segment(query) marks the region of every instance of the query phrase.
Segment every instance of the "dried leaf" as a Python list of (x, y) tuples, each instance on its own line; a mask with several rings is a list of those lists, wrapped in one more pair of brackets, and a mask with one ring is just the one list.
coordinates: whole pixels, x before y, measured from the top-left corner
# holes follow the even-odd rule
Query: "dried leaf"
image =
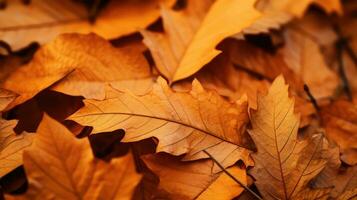
[(0, 178), (21, 165), (22, 165), (23, 161), (22, 156), (23, 151), (29, 147), (32, 143), (33, 135), (28, 133), (24, 133), (17, 135), (13, 130), (18, 121), (14, 120), (7, 121), (0, 118), (0, 174)]
[(195, 73), (221, 52), (215, 49), (216, 45), (225, 38), (237, 33), (249, 26), (260, 17), (260, 13), (254, 9), (253, 5), (256, 0), (218, 0), (211, 4), (211, 0), (196, 0), (189, 1), (186, 9), (182, 11), (175, 11), (163, 7), (161, 13), (164, 22), (165, 34), (146, 31), (142, 31), (144, 38), (144, 43), (149, 47), (159, 71), (168, 79), (172, 82), (188, 77)]
[(303, 86), (302, 80), (291, 70), (285, 62), (283, 57), (278, 54), (271, 54), (244, 41), (232, 41), (227, 47), (229, 52), (232, 63), (243, 69), (244, 69), (252, 73), (263, 77), (271, 81), (279, 75), (282, 74), (287, 78), (289, 84), (297, 91), (302, 90)]
[(340, 1), (341, 0), (303, 0), (299, 1), (291, 0), (259, 0), (260, 7), (262, 7), (265, 9), (269, 9), (279, 11), (283, 11), (296, 17), (302, 17), (309, 5), (314, 4), (318, 5), (319, 6), (324, 9), (327, 13), (330, 13), (335, 12), (339, 14), (342, 14), (342, 7)]
[(284, 84), (284, 77), (280, 76), (275, 79), (266, 96), (258, 97), (258, 109), (250, 115), (253, 129), (249, 132), (257, 147), (258, 152), (252, 156), (256, 164), (251, 173), (257, 181), (255, 183), (265, 199), (293, 199), (305, 187), (308, 182), (322, 170), (326, 162), (321, 156), (321, 151), (325, 142), (321, 135), (316, 135), (309, 140), (297, 141), (297, 135), (299, 124), (299, 120), (297, 116), (294, 112), (294, 101), (288, 97), (288, 86)]
[(331, 193), (331, 188), (327, 188), (323, 189), (306, 189), (299, 193), (295, 198), (297, 200), (328, 200), (329, 196), (330, 191)]
[(164, 151), (176, 155), (186, 154), (184, 160), (194, 160), (208, 157), (202, 150), (208, 150), (217, 160), (221, 161), (226, 166), (230, 166), (240, 159), (250, 165), (249, 151), (243, 147), (249, 144), (249, 139), (245, 133), (245, 127), (248, 121), (247, 102), (242, 100), (241, 102), (231, 103), (228, 102), (214, 92), (209, 92), (204, 90), (198, 81), (194, 81), (190, 93), (182, 92), (175, 92), (170, 89), (164, 79), (159, 78), (158, 82), (150, 93), (143, 96), (138, 96), (128, 92), (123, 93), (117, 92), (116, 96), (103, 101), (85, 100), (86, 106), (81, 109), (69, 118), (81, 124), (93, 127), (93, 133), (107, 132), (119, 129), (124, 129), (126, 133), (123, 139), (124, 142), (129, 142), (138, 141), (147, 138), (154, 137), (159, 140), (157, 151)]
[(304, 82), (309, 86), (310, 90), (314, 97), (318, 99), (332, 96), (339, 83), (337, 75), (327, 66), (321, 53), (319, 45), (313, 40), (307, 36), (302, 33), (292, 29), (290, 29), (284, 33), (285, 38), (286, 42), (285, 47), (281, 50), (288, 67), (301, 77)]
[[(242, 187), (223, 172), (218, 173), (214, 173), (212, 169), (214, 164), (211, 160), (207, 160), (191, 162), (182, 162), (174, 158), (167, 155), (148, 155), (143, 157), (144, 161), (148, 166), (160, 179), (159, 188), (164, 190), (169, 193), (169, 199), (198, 199), (203, 200), (207, 199), (214, 200), (230, 200), (237, 196), (243, 191)], [(247, 183), (246, 173), (244, 169), (235, 166), (228, 169), (227, 170), (239, 180), (245, 184)]]
[(321, 114), (326, 132), (328, 138), (333, 141), (337, 143), (340, 148), (342, 154), (341, 159), (345, 162), (351, 165), (357, 164), (357, 106), (347, 101), (341, 100), (337, 100), (331, 104), (323, 107)]
[(136, 172), (132, 156), (129, 154), (123, 157), (114, 159), (109, 163), (94, 158), (88, 140), (84, 139), (76, 139), (67, 129), (57, 122), (45, 115), (41, 123), (36, 136), (31, 147), (24, 152), (24, 165), (29, 181), (29, 188), (25, 195), (19, 197), (29, 199), (119, 199), (130, 199), (136, 185), (140, 180), (141, 176)]
[(17, 95), (11, 92), (4, 89), (0, 88), (0, 112), (6, 108), (16, 97)]
[[(65, 34), (58, 37), (50, 43), (42, 47), (35, 55), (33, 60), (28, 64), (18, 69), (9, 76), (3, 83), (4, 88), (21, 95), (12, 103), (10, 107), (17, 105), (31, 98), (36, 94), (46, 88), (52, 86), (52, 90), (75, 96), (83, 96), (87, 98), (101, 99), (105, 99), (105, 87), (106, 83), (122, 81), (126, 81), (149, 78), (151, 74), (149, 66), (141, 52), (137, 52), (138, 49), (124, 48), (116, 48), (110, 45), (110, 43), (99, 37), (93, 34), (84, 35), (74, 34)], [(17, 84), (23, 80), (26, 80), (26, 84)]]
[(10, 44), (13, 49), (18, 49), (34, 41), (45, 43), (51, 40), (61, 33), (88, 33), (93, 32), (107, 39), (110, 39), (125, 35), (130, 34), (146, 27), (160, 17), (159, 5), (171, 6), (176, 1), (172, 0), (153, 0), (147, 1), (143, 0), (139, 1), (123, 0), (119, 1), (111, 0), (106, 6), (98, 15), (94, 24), (90, 24), (88, 20), (88, 13), (85, 7), (72, 0), (55, 1), (37, 0), (32, 0), (30, 5), (25, 5), (19, 0), (13, 0), (8, 2), (8, 7), (0, 12), (0, 18), (5, 19), (0, 22), (0, 38)]

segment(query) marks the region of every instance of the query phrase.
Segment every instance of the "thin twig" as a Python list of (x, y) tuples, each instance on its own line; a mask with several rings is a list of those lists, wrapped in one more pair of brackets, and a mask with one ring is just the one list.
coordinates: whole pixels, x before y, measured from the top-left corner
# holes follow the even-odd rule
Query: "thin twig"
[(348, 42), (347, 42), (344, 47), (345, 47), (345, 49), (348, 54), (355, 65), (357, 68), (357, 56), (352, 48)]
[(338, 44), (336, 46), (337, 52), (338, 68), (340, 76), (343, 83), (343, 89), (345, 92), (347, 96), (350, 101), (352, 100), (352, 96), (348, 80), (345, 72), (343, 59), (342, 55), (343, 51), (345, 44), (344, 46), (345, 41), (342, 40), (336, 43)]
[(236, 182), (245, 189), (258, 199), (260, 200), (264, 200), (261, 197), (248, 187), (246, 186), (236, 178), (223, 167), (212, 155), (205, 150), (202, 151), (207, 154), (220, 168), (220, 169)]
[(310, 90), (307, 84), (304, 84), (304, 90), (308, 96), (316, 111), (319, 112), (320, 112), (320, 109), (318, 105), (316, 100), (310, 91)]

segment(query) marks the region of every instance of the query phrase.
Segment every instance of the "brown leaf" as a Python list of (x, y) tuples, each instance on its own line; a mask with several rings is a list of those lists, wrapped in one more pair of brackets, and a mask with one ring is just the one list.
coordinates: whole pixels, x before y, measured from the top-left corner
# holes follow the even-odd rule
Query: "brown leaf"
[[(178, 159), (164, 154), (148, 155), (143, 157), (144, 161), (148, 166), (160, 179), (159, 188), (169, 193), (169, 199), (198, 199), (203, 200), (208, 199), (213, 200), (217, 199), (222, 200), (229, 200), (239, 195), (243, 191), (242, 187), (223, 172), (215, 173), (211, 168), (215, 165), (211, 160), (207, 160), (190, 162), (182, 162)], [(235, 166), (226, 170), (228, 171), (239, 180), (245, 184), (247, 184), (247, 179), (245, 170)]]
[(284, 84), (284, 77), (280, 76), (275, 79), (266, 96), (258, 97), (258, 109), (251, 114), (252, 129), (250, 133), (257, 147), (258, 152), (252, 156), (256, 164), (251, 173), (257, 181), (255, 183), (265, 199), (294, 199), (298, 193), (303, 190), (308, 182), (322, 170), (326, 162), (321, 156), (321, 152), (324, 146), (325, 140), (321, 135), (315, 135), (309, 140), (298, 141), (297, 136), (299, 121), (298, 117), (294, 112), (294, 100), (288, 97), (288, 86)]
[(18, 121), (14, 120), (7, 121), (0, 118), (0, 174), (0, 178), (16, 168), (23, 164), (22, 154), (24, 150), (28, 148), (32, 144), (33, 135), (25, 132), (19, 135), (17, 135), (13, 130)]
[(244, 41), (231, 41), (227, 46), (227, 51), (229, 52), (232, 63), (237, 66), (256, 75), (261, 76), (271, 81), (275, 79), (278, 75), (283, 74), (287, 79), (289, 84), (297, 91), (302, 90), (303, 86), (303, 82), (288, 66), (285, 62), (283, 57), (278, 54), (272, 54), (265, 51)]
[(109, 163), (94, 158), (87, 139), (76, 139), (67, 129), (57, 122), (45, 115), (38, 130), (32, 146), (24, 152), (24, 165), (29, 181), (29, 188), (25, 195), (19, 198), (32, 199), (37, 198), (48, 199), (130, 199), (136, 185), (140, 180), (141, 176), (136, 172), (132, 156), (129, 154), (123, 157), (114, 159)]
[(32, 0), (30, 5), (25, 5), (19, 0), (14, 1), (8, 1), (8, 7), (0, 12), (0, 18), (7, 19), (0, 22), (0, 38), (10, 44), (13, 49), (18, 49), (31, 42), (36, 41), (42, 44), (50, 41), (58, 35), (62, 33), (88, 33), (93, 32), (107, 39), (111, 39), (121, 36), (130, 34), (146, 27), (160, 17), (160, 11), (158, 6), (162, 4), (168, 6), (174, 5), (175, 0), (153, 0), (147, 1), (143, 0), (139, 1), (123, 0), (119, 1), (111, 0), (98, 15), (94, 24), (89, 23), (88, 18), (88, 13), (85, 7), (75, 1), (67, 0), (53, 2), (41, 0)]
[(208, 157), (201, 151), (206, 150), (210, 153), (225, 166), (229, 166), (241, 159), (248, 165), (250, 165), (249, 151), (243, 147), (249, 145), (249, 139), (245, 133), (245, 127), (248, 121), (247, 102), (243, 100), (231, 104), (214, 92), (209, 92), (204, 90), (198, 81), (194, 81), (191, 92), (175, 92), (169, 88), (165, 80), (161, 78), (159, 78), (152, 91), (145, 95), (141, 96), (135, 95), (130, 92), (116, 92), (116, 96), (103, 101), (87, 100), (85, 102), (86, 106), (81, 109), (69, 118), (83, 125), (93, 126), (93, 133), (97, 133), (111, 131), (118, 129), (124, 129), (126, 133), (123, 139), (124, 142), (129, 142), (138, 141), (146, 138), (155, 137), (159, 140), (157, 151), (164, 151), (176, 155), (186, 154), (184, 160), (194, 160)]
[(0, 112), (6, 108), (16, 97), (17, 95), (11, 92), (4, 89), (0, 88)]
[(306, 189), (302, 191), (298, 194), (297, 195), (294, 199), (299, 200), (328, 200), (329, 196), (330, 191), (331, 193), (331, 188), (326, 188), (322, 189)]
[(342, 100), (337, 100), (330, 105), (324, 106), (322, 110), (321, 114), (326, 132), (328, 138), (333, 141), (337, 143), (340, 148), (342, 154), (341, 159), (345, 162), (351, 165), (357, 164), (357, 106), (350, 102)]
[(311, 92), (316, 99), (327, 97), (331, 97), (334, 93), (339, 83), (339, 80), (336, 74), (327, 66), (321, 53), (319, 45), (313, 40), (307, 36), (300, 32), (293, 29), (291, 29), (284, 32), (286, 42), (284, 48), (280, 51), (284, 56), (285, 61), (288, 67), (301, 77), (304, 82), (309, 86)]
[[(229, 58), (225, 53), (218, 56), (195, 75), (195, 77), (202, 85), (205, 89), (218, 91), (217, 92), (221, 95), (229, 98), (230, 100), (235, 101), (239, 100), (242, 96), (247, 95), (248, 99), (249, 107), (256, 109), (256, 101), (257, 93), (260, 92), (262, 93), (266, 91), (269, 86), (269, 82), (265, 80), (258, 80), (253, 76), (249, 74), (244, 71), (234, 67)], [(191, 90), (192, 84), (192, 80), (187, 80), (185, 81), (181, 81), (173, 85), (173, 88), (178, 91), (187, 91)]]
[(319, 6), (324, 9), (327, 13), (330, 13), (335, 12), (339, 14), (342, 14), (342, 7), (340, 1), (341, 0), (306, 0), (302, 1), (288, 0), (259, 0), (259, 5), (265, 9), (271, 9), (277, 11), (283, 11), (296, 17), (302, 17), (305, 12), (310, 4), (315, 4)]
[[(18, 69), (9, 76), (4, 82), (3, 87), (20, 95), (10, 106), (10, 108), (23, 102), (31, 98), (36, 94), (46, 88), (51, 86), (53, 90), (76, 96), (83, 96), (87, 98), (101, 99), (105, 99), (105, 87), (106, 83), (123, 81), (127, 82), (131, 80), (144, 79), (150, 78), (151, 74), (149, 66), (143, 55), (135, 48), (131, 49), (130, 47), (114, 48), (110, 43), (99, 37), (93, 34), (84, 35), (76, 34), (65, 34), (58, 37), (50, 43), (42, 47), (35, 55), (33, 60), (28, 64)], [(17, 84), (25, 79), (27, 84)]]
[[(245, 28), (249, 26), (260, 17), (260, 13), (254, 9), (254, 5), (255, 0), (220, 0), (213, 2), (210, 0), (194, 0), (188, 2), (186, 9), (182, 11), (176, 11), (163, 7), (161, 13), (166, 33), (156, 33), (148, 31), (142, 31), (144, 38), (144, 43), (149, 47), (159, 71), (171, 82), (183, 79), (190, 76), (196, 72), (221, 52), (214, 47), (225, 38), (240, 32)], [(228, 23), (221, 23), (224, 21), (230, 22)]]

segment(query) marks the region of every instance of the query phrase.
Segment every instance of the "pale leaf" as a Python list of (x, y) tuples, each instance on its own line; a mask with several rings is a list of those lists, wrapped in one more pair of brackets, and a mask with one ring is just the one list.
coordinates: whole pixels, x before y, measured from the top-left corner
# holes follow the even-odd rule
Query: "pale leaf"
[(189, 93), (185, 92), (175, 92), (169, 87), (164, 79), (159, 78), (153, 89), (150, 93), (141, 96), (135, 95), (130, 92), (117, 92), (117, 96), (103, 101), (85, 100), (85, 106), (69, 118), (81, 124), (93, 127), (93, 133), (107, 132), (119, 129), (124, 129), (126, 133), (123, 139), (124, 142), (131, 142), (153, 137), (159, 140), (157, 151), (164, 151), (176, 155), (186, 154), (185, 160), (193, 160), (208, 157), (202, 150), (207, 150), (218, 160), (227, 166), (231, 165), (241, 158), (247, 165), (251, 165), (248, 155), (248, 150), (241, 147), (249, 144), (249, 139), (245, 133), (245, 127), (248, 122), (247, 102), (243, 100), (241, 102), (231, 103), (228, 102), (214, 92), (209, 92), (204, 90), (198, 81), (194, 81), (192, 89)]

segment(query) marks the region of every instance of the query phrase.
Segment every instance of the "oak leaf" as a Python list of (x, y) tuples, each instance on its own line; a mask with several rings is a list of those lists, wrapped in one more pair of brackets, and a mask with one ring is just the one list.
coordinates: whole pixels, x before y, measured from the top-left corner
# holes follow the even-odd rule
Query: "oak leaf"
[(85, 106), (68, 118), (83, 125), (93, 126), (93, 133), (107, 132), (122, 129), (126, 132), (122, 142), (131, 142), (153, 137), (159, 140), (157, 151), (164, 151), (176, 155), (186, 154), (184, 160), (191, 160), (207, 158), (207, 155), (201, 151), (206, 150), (210, 153), (225, 166), (229, 166), (235, 163), (237, 160), (242, 159), (247, 165), (251, 165), (248, 150), (242, 147), (249, 146), (250, 141), (248, 137), (245, 133), (245, 127), (248, 122), (247, 101), (243, 100), (239, 102), (230, 103), (225, 100), (214, 92), (205, 91), (199, 82), (195, 80), (192, 84), (192, 90), (189, 92), (176, 92), (169, 88), (165, 80), (159, 77), (151, 92), (145, 95), (135, 95), (130, 92), (116, 92), (116, 96), (103, 101), (85, 100)]
[(42, 44), (50, 41), (58, 35), (64, 33), (88, 33), (93, 32), (107, 39), (111, 39), (130, 34), (139, 30), (145, 28), (159, 18), (160, 14), (159, 5), (163, 5), (170, 6), (174, 4), (175, 0), (152, 0), (148, 1), (142, 0), (138, 1), (124, 0), (119, 1), (111, 0), (99, 13), (94, 24), (91, 24), (88, 20), (88, 13), (86, 7), (74, 1), (68, 0), (56, 1), (36, 0), (32, 0), (30, 5), (25, 5), (19, 0), (7, 2), (7, 8), (0, 12), (0, 18), (5, 19), (0, 22), (0, 38), (8, 43), (15, 50), (20, 48), (34, 41), (40, 42)]
[(258, 152), (252, 156), (256, 164), (251, 173), (257, 181), (255, 183), (265, 199), (293, 199), (297, 197), (299, 193), (303, 191), (308, 182), (324, 168), (326, 161), (321, 157), (321, 152), (326, 142), (321, 135), (315, 135), (308, 140), (298, 141), (297, 135), (299, 124), (298, 116), (294, 112), (294, 100), (288, 97), (288, 87), (284, 82), (284, 78), (280, 76), (275, 79), (266, 96), (258, 97), (258, 110), (251, 113), (251, 121), (253, 129), (249, 131), (257, 147)]
[(152, 54), (158, 69), (170, 82), (170, 83), (190, 76), (196, 72), (221, 52), (215, 49), (216, 45), (225, 38), (240, 32), (245, 28), (251, 25), (254, 21), (260, 17), (260, 13), (254, 9), (254, 5), (255, 0), (220, 0), (213, 2), (209, 0), (194, 0), (188, 2), (186, 9), (182, 11), (176, 11), (163, 7), (161, 13), (164, 25), (165, 33), (158, 33), (147, 31), (141, 32), (144, 37), (144, 42), (148, 47)]
[[(232, 199), (244, 191), (242, 187), (223, 172), (216, 173), (211, 169), (214, 165), (213, 161), (209, 160), (196, 161), (192, 162), (183, 162), (171, 156), (163, 154), (163, 155), (157, 154), (159, 155), (148, 155), (141, 157), (144, 161), (153, 172), (159, 177), (160, 181), (159, 188), (169, 193), (169, 199), (198, 199), (203, 200), (208, 199), (213, 200), (218, 199), (216, 200)], [(227, 169), (229, 172), (244, 184), (247, 184), (247, 179), (245, 170), (235, 166), (232, 167)]]
[(23, 156), (25, 169), (29, 182), (29, 189), (24, 195), (19, 197), (25, 199), (34, 199), (38, 198), (45, 199), (130, 199), (137, 183), (140, 181), (141, 177), (135, 170), (134, 161), (130, 153), (123, 157), (113, 159), (109, 164), (105, 162), (94, 158), (88, 139), (77, 139), (63, 126), (46, 115), (45, 115), (39, 127), (35, 138), (31, 147), (25, 151)]
[[(138, 79), (151, 79), (150, 67), (141, 52), (140, 48), (133, 48), (129, 47), (115, 48), (109, 42), (93, 34), (84, 35), (78, 34), (63, 34), (50, 43), (42, 47), (35, 55), (31, 62), (19, 68), (13, 72), (4, 80), (3, 87), (20, 95), (9, 107), (13, 107), (31, 98), (36, 94), (48, 87), (52, 86), (50, 89), (74, 96), (83, 96), (86, 98), (101, 99), (105, 99), (105, 85), (111, 83), (125, 82), (124, 84), (128, 85), (128, 81), (134, 81)], [(17, 84), (23, 80), (26, 80), (26, 84)]]
[(12, 120), (8, 121), (0, 118), (0, 178), (16, 168), (23, 164), (22, 154), (24, 150), (28, 148), (32, 144), (33, 135), (26, 132), (18, 135), (14, 132), (13, 128), (16, 126), (17, 122), (16, 120)]

